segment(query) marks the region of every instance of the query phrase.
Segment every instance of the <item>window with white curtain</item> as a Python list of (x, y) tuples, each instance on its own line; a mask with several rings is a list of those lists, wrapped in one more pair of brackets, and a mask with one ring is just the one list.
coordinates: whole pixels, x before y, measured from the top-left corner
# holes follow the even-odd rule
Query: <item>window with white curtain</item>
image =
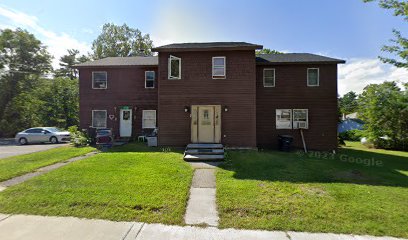
[(226, 57), (213, 57), (212, 60), (212, 77), (215, 78), (225, 78), (226, 74)]
[(156, 110), (143, 110), (142, 117), (142, 128), (156, 128)]

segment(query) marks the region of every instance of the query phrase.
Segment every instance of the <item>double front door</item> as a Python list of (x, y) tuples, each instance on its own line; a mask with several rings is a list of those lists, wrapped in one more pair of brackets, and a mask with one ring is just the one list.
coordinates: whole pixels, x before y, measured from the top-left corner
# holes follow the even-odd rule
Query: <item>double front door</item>
[(191, 109), (192, 113), (191, 132), (191, 141), (194, 143), (221, 143), (221, 105), (193, 105)]

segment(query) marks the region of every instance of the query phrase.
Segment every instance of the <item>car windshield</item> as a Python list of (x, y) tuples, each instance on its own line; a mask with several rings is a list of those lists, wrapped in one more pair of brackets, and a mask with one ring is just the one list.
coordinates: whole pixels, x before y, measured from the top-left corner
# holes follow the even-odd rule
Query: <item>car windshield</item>
[(44, 129), (49, 131), (52, 132), (59, 132), (64, 131), (60, 129), (55, 127), (46, 127), (48, 128), (44, 128)]

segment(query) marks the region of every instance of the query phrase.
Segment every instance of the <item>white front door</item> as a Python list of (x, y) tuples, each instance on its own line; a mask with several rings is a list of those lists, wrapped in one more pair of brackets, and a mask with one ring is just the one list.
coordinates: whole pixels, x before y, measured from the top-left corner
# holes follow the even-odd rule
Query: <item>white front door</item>
[(132, 131), (132, 110), (130, 109), (121, 109), (120, 112), (120, 137), (131, 137)]

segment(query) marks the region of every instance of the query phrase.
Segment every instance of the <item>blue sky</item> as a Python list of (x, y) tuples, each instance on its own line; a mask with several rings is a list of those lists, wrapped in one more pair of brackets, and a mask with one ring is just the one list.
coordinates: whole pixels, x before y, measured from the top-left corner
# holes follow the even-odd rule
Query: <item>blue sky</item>
[[(368, 83), (376, 83), (386, 80), (408, 81), (408, 72), (380, 63), (376, 57), (381, 54), (380, 47), (392, 37), (392, 28), (400, 29), (406, 37), (408, 33), (407, 23), (399, 17), (394, 17), (391, 11), (380, 8), (376, 3), (364, 3), (360, 0), (310, 0), (306, 1), (296, 0), (247, 0), (222, 1), (218, 0), (190, 1), (184, 0), (168, 1), (101, 1), (9, 0), (3, 0), (0, 4), (0, 28), (11, 27), (22, 27), (32, 32), (48, 46), (50, 51), (57, 59), (69, 48), (76, 48), (84, 52), (89, 51), (92, 42), (100, 32), (101, 26), (108, 21), (118, 24), (126, 23), (132, 27), (138, 28), (144, 33), (149, 33), (156, 46), (173, 42), (226, 41), (244, 41), (261, 44), (265, 47), (286, 52), (308, 52), (346, 59), (348, 63), (339, 68), (339, 92), (342, 94), (350, 90), (360, 91)], [(56, 59), (54, 65), (58, 64)]]

